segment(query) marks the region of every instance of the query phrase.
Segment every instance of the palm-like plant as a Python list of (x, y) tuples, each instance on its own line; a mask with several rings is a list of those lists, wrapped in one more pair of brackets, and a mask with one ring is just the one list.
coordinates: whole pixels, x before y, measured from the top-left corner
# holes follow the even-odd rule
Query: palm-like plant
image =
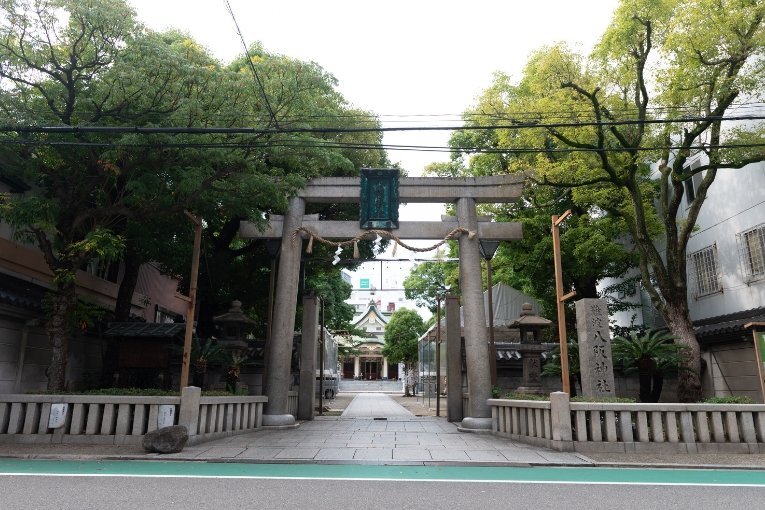
[[(213, 338), (202, 340), (194, 334), (192, 339), (192, 343), (190, 355), (190, 362), (193, 369), (192, 378), (192, 384), (199, 387), (204, 387), (206, 375), (208, 370), (208, 364), (222, 361), (224, 356), (223, 347)], [(174, 350), (183, 354), (183, 345), (178, 346), (174, 346)]]
[(614, 359), (622, 363), (626, 371), (638, 370), (639, 379), (639, 398), (641, 402), (658, 402), (663, 388), (664, 374), (679, 370), (683, 363), (685, 346), (674, 343), (674, 338), (669, 332), (660, 330), (649, 330), (642, 334), (634, 331), (625, 336), (616, 336), (612, 343), (612, 352)]

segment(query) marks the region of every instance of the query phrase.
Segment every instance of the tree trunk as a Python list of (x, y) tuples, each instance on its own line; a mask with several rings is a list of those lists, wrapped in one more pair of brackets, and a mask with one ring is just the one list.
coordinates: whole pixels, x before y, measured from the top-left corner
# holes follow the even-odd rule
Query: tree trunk
[(676, 342), (688, 348), (683, 366), (681, 366), (678, 375), (678, 401), (686, 403), (698, 402), (701, 398), (701, 385), (700, 378), (701, 366), (700, 347), (695, 335), (686, 300), (682, 299), (679, 303), (666, 303), (664, 313), (668, 328), (675, 338)]
[(570, 398), (571, 397), (572, 398), (577, 397), (577, 388), (578, 374), (569, 374)]
[(656, 364), (654, 360), (649, 358), (650, 359), (639, 359), (637, 362), (639, 382), (639, 400), (643, 403), (650, 403), (654, 402), (652, 399), (652, 387), (654, 372), (655, 374)]
[(76, 306), (76, 296), (74, 279), (63, 277), (57, 281), (55, 290), (49, 295), (50, 311), (46, 328), (51, 348), (51, 361), (47, 371), (48, 380), (47, 389), (53, 392), (60, 392), (66, 390), (66, 370), (69, 344), (72, 332), (71, 318)]
[(660, 398), (663, 388), (664, 374), (660, 370), (656, 370), (653, 375), (651, 395), (651, 401), (655, 403), (659, 402)]
[(129, 321), (132, 304), (132, 299), (137, 283), (140, 267), (142, 263), (141, 259), (132, 247), (128, 245), (124, 254), (124, 274), (119, 286), (117, 298), (115, 306), (115, 320), (118, 322), (124, 322)]

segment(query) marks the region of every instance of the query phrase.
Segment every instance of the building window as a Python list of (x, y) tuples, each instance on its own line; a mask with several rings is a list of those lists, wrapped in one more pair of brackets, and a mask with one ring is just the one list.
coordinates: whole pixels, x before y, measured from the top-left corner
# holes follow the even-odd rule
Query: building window
[[(690, 207), (696, 197), (697, 191), (701, 183), (703, 176), (701, 172), (694, 174), (684, 181), (685, 192), (686, 196), (687, 206)], [(695, 171), (702, 165), (698, 158), (690, 164), (685, 170), (691, 172)]]
[(744, 269), (745, 280), (749, 282), (765, 278), (765, 222), (752, 229), (737, 234), (737, 238), (740, 255)]
[(695, 281), (695, 289), (694, 296), (695, 298), (716, 293), (722, 291), (718, 273), (717, 255), (716, 244), (702, 249), (693, 253), (689, 256)]

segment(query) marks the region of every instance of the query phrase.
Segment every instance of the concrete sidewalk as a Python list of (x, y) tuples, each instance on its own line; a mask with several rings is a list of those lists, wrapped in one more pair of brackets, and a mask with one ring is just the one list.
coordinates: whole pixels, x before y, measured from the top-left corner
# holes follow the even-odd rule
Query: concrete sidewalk
[[(301, 422), (299, 428), (286, 430), (266, 429), (186, 447), (181, 453), (167, 455), (149, 454), (137, 445), (15, 444), (0, 444), (0, 457), (81, 460), (177, 460), (219, 462), (348, 464), (504, 466), (590, 466), (730, 468), (765, 469), (765, 455), (700, 455), (580, 454), (554, 451), (527, 445), (489, 434), (460, 433), (455, 425), (442, 417), (416, 416), (385, 394), (360, 394), (343, 400), (344, 415), (319, 417), (312, 421)], [(413, 399), (397, 399), (409, 406), (414, 404)]]

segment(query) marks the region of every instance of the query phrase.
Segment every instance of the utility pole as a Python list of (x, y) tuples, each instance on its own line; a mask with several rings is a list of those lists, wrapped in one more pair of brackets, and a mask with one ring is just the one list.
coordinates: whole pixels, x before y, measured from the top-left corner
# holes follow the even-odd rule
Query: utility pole
[(182, 367), (180, 385), (181, 389), (189, 385), (190, 360), (193, 332), (199, 263), (201, 246), (202, 222), (202, 218), (193, 215), (186, 210), (185, 213), (195, 225), (195, 229), (190, 279), (189, 302), (186, 320), (186, 325), (182, 361)]
[(552, 216), (552, 231), (554, 258), (556, 293), (557, 316), (560, 350), (562, 386), (563, 392), (570, 394), (570, 378), (567, 337), (565, 321), (565, 315), (564, 302), (569, 299), (575, 296), (576, 292), (571, 292), (563, 296), (562, 265), (561, 258), (559, 230), (559, 226), (567, 217), (571, 215), (571, 210), (568, 210), (559, 216), (555, 215)]

